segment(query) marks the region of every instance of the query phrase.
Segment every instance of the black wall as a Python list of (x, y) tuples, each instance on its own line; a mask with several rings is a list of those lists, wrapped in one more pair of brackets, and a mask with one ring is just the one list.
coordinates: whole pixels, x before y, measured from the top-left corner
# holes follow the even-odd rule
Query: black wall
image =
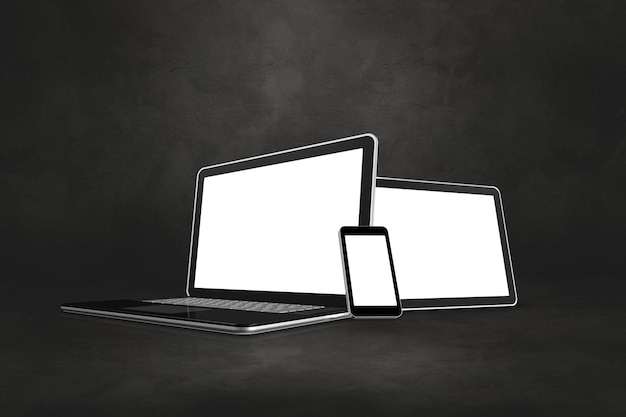
[(0, 171), (3, 262), (15, 271), (1, 279), (3, 289), (20, 287), (26, 280), (48, 287), (78, 286), (85, 294), (123, 296), (123, 282), (181, 292), (185, 281), (195, 173), (202, 166), (365, 132), (375, 133), (380, 138), (379, 175), (497, 185), (503, 193), (514, 265), (523, 297), (523, 283), (534, 280), (598, 280), (615, 275), (620, 265), (626, 231), (624, 186), (626, 182), (626, 15), (623, 1), (271, 1), (93, 1), (3, 1), (0, 5)]

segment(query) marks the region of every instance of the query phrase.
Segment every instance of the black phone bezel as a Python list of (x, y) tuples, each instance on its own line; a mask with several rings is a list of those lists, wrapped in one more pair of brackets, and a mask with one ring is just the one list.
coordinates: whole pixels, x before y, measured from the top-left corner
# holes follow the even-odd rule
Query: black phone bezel
[[(385, 227), (377, 226), (345, 226), (340, 229), (339, 233), (343, 268), (346, 287), (346, 298), (350, 314), (356, 318), (398, 318), (402, 313), (402, 304), (399, 294), (388, 232)], [(355, 235), (384, 236), (386, 241), (388, 256), (397, 304), (396, 306), (355, 306), (352, 294), (352, 287), (348, 257), (345, 239), (346, 235)]]

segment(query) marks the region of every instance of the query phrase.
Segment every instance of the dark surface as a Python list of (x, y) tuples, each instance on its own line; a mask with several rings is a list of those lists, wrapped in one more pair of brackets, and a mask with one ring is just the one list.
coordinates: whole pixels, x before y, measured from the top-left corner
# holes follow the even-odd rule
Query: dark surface
[(0, 407), (6, 412), (27, 415), (169, 415), (226, 414), (229, 408), (236, 415), (259, 413), (266, 415), (418, 415), (424, 411), (432, 415), (624, 415), (626, 411), (626, 373), (623, 296), (584, 288), (532, 287), (521, 283), (522, 300), (517, 308), (419, 312), (406, 312), (400, 319), (372, 321), (347, 320), (257, 336), (229, 336), (61, 314), (55, 297), (27, 297), (29, 302), (2, 304), (3, 357), (2, 374), (5, 379), (0, 396)]
[[(0, 409), (6, 414), (123, 415), (201, 413), (230, 404), (240, 412), (272, 408), (276, 413), (387, 414), (390, 406), (399, 414), (564, 414), (591, 415), (624, 414), (624, 302), (623, 254), (626, 234), (626, 4), (622, 1), (278, 1), (66, 1), (22, 0), (0, 2), (0, 294)], [(59, 303), (70, 301), (183, 295), (188, 255), (195, 172), (203, 166), (370, 131), (380, 138), (379, 175), (494, 185), (502, 192), (521, 305), (513, 309), (414, 313), (392, 323), (345, 322), (251, 338), (240, 338), (60, 316)]]

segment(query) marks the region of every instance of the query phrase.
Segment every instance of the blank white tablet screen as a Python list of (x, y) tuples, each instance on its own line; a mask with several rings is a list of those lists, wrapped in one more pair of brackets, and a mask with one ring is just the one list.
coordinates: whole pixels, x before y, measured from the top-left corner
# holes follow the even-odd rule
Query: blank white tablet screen
[(344, 295), (345, 291), (340, 248), (336, 233), (342, 226), (359, 224), (363, 149), (354, 149), (325, 155), (206, 177), (204, 181), (198, 242), (195, 282), (195, 288), (293, 292)]
[(354, 306), (396, 306), (397, 303), (386, 239), (385, 235), (345, 235), (345, 242), (351, 287)]
[(490, 195), (376, 187), (375, 206), (373, 224), (386, 227), (393, 244), (393, 256), (399, 292), (402, 299), (424, 299), (509, 296), (509, 294), (494, 197)]

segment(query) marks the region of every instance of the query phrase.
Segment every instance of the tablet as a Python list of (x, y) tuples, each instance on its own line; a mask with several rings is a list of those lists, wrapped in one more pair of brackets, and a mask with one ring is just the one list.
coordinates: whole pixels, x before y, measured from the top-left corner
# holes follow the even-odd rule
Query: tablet
[(373, 224), (386, 227), (393, 245), (395, 270), (403, 310), (512, 306), (517, 303), (517, 297), (500, 192), (496, 187), (489, 186), (378, 177), (376, 182)]

